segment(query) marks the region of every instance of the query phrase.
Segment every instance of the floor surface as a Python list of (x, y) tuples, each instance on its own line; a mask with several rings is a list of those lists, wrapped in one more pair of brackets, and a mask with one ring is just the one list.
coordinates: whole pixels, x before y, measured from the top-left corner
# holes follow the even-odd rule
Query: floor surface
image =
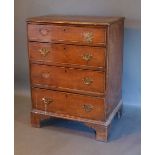
[(30, 124), (30, 116), (31, 104), (30, 97), (16, 95), (15, 98), (15, 155), (140, 155), (140, 140), (141, 132), (140, 125), (140, 110), (138, 107), (126, 105), (124, 107), (124, 113), (122, 119), (115, 119), (112, 124), (108, 143), (101, 142), (94, 139), (95, 135), (94, 131), (88, 128), (81, 123), (73, 122), (72, 121), (58, 120), (48, 121), (44, 123), (42, 128), (32, 128)]

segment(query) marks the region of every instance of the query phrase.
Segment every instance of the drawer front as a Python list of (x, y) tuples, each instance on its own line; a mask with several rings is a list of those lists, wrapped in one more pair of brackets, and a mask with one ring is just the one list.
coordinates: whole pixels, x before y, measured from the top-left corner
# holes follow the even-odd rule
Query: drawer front
[(47, 112), (51, 112), (59, 114), (63, 114), (77, 117), (90, 119), (95, 120), (101, 120), (103, 121), (105, 117), (105, 111), (104, 100), (103, 98), (91, 97), (83, 95), (79, 95), (70, 93), (66, 93), (62, 92), (54, 91), (43, 89), (33, 88), (32, 91), (32, 108), (35, 109), (41, 110)]
[(102, 47), (98, 47), (82, 46), (69, 45), (61, 44), (42, 43), (35, 43), (30, 42), (29, 45), (29, 50), (30, 60), (33, 61), (46, 63), (51, 64), (69, 64), (85, 66), (99, 67), (101, 68), (105, 67), (105, 59), (106, 49)]
[(28, 24), (28, 37), (30, 41), (50, 42), (54, 41), (59, 42), (68, 42), (73, 43), (92, 44), (105, 44), (106, 42), (106, 28), (100, 28), (102, 27), (95, 28), (89, 27), (85, 28), (87, 27), (66, 26), (54, 25), (42, 25)]
[(97, 71), (85, 70), (69, 68), (61, 67), (49, 66), (43, 65), (31, 64), (31, 81), (33, 85), (40, 84), (38, 85), (43, 85), (55, 88), (65, 88), (75, 90), (79, 90), (91, 92), (95, 92), (104, 93), (105, 87), (105, 73), (103, 72)]

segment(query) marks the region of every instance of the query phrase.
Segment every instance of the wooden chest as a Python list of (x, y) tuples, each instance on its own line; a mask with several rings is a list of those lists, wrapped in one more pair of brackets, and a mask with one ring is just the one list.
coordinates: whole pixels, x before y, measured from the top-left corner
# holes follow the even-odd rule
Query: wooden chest
[(115, 115), (121, 116), (122, 106), (122, 91), (121, 87), (122, 83), (123, 41), (124, 21), (124, 17), (101, 17), (79, 16), (43, 16), (39, 17), (30, 18), (27, 20), (28, 36), (28, 47), (30, 72), (31, 92), (32, 100), (31, 123), (33, 127), (39, 127), (42, 120), (52, 117), (55, 118), (60, 118), (83, 122), (86, 125), (92, 128), (96, 131), (96, 140), (107, 141), (108, 137), (108, 132), (110, 128), (111, 122)]

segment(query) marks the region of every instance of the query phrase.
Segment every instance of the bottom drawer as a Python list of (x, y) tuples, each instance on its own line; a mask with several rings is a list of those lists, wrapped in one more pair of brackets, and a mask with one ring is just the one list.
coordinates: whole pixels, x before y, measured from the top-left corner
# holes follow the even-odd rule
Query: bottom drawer
[(63, 92), (49, 90), (36, 88), (32, 88), (32, 108), (35, 109), (41, 110), (43, 111), (66, 115), (78, 117), (95, 120), (99, 120), (103, 121), (105, 118), (105, 108), (104, 99), (102, 98), (96, 97), (92, 97), (84, 95), (75, 94)]

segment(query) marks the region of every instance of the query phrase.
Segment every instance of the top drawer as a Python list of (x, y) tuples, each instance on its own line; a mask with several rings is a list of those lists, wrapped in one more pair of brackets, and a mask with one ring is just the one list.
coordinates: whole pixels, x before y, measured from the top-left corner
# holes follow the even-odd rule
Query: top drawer
[(96, 28), (92, 27), (83, 27), (71, 26), (53, 25), (44, 25), (28, 24), (28, 37), (30, 41), (49, 42), (61, 42), (83, 44), (102, 45), (106, 44), (106, 28), (100, 27)]

